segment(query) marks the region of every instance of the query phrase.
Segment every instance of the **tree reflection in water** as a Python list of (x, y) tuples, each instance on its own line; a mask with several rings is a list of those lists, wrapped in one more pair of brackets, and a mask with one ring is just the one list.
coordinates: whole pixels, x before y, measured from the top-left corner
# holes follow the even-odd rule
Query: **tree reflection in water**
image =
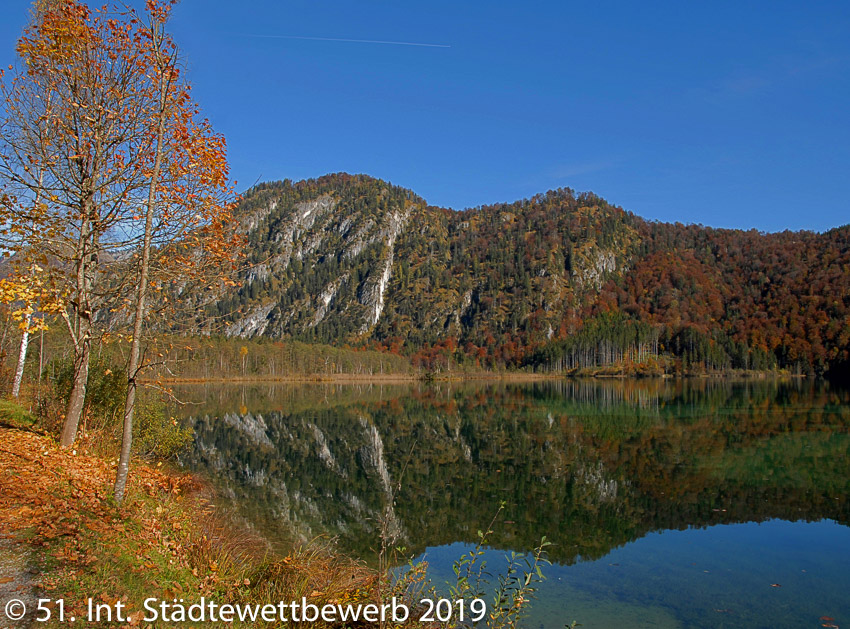
[(207, 476), (219, 489), (224, 501), (275, 544), (325, 534), (338, 536), (342, 549), (370, 560), (377, 543), (378, 519), (388, 503), (402, 542), (412, 554), (430, 546), (475, 541), (477, 530), (487, 525), (503, 500), (508, 506), (492, 540), (494, 547), (528, 551), (544, 534), (552, 541), (551, 560), (565, 564), (599, 557), (652, 531), (771, 519), (812, 520), (827, 518), (846, 524), (850, 518), (850, 409), (847, 392), (800, 381), (568, 381), (530, 384), (425, 385), (288, 385), (192, 387), (181, 392), (182, 397), (204, 401), (191, 409), (196, 444), (183, 463)]

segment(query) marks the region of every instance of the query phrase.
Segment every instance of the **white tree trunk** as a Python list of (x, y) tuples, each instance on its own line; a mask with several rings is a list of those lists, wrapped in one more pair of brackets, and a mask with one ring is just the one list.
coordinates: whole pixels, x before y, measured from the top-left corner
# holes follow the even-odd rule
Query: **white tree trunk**
[(27, 351), (29, 339), (29, 328), (32, 318), (32, 314), (27, 314), (25, 321), (25, 326), (22, 335), (17, 367), (13, 383), (12, 396), (16, 398), (19, 396), (21, 382), (23, 375)]

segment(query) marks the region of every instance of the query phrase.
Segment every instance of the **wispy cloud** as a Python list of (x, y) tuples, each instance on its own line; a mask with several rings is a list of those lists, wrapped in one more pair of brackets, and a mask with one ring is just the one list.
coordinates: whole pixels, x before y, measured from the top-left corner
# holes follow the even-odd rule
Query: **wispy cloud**
[(553, 164), (539, 171), (529, 173), (517, 181), (519, 185), (532, 187), (537, 190), (566, 185), (571, 186), (584, 184), (574, 181), (583, 176), (618, 167), (623, 161), (623, 157), (612, 157), (608, 159), (589, 160), (584, 161), (578, 160)]
[(796, 54), (774, 58), (760, 68), (726, 77), (688, 91), (688, 93), (699, 98), (720, 101), (758, 95), (772, 89), (780, 89), (796, 81), (820, 75), (825, 78), (839, 72), (844, 72), (848, 61), (847, 57), (837, 56)]
[(415, 42), (356, 39), (305, 36), (283, 35), (241, 34), (243, 36), (256, 38), (279, 39), (287, 39), (332, 42), (353, 43), (407, 46), (437, 48), (451, 48), (451, 46), (446, 44), (442, 44)]

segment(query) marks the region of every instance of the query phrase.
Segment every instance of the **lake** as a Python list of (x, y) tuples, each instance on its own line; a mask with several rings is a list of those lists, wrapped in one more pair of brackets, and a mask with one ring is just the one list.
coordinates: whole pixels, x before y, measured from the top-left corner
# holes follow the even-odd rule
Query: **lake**
[(182, 398), (199, 402), (183, 409), (195, 431), (194, 448), (181, 463), (209, 478), (233, 514), (279, 548), (320, 535), (335, 536), (342, 551), (375, 562), (381, 528), (394, 533), (406, 556), (425, 558), (435, 584), (453, 580), (452, 563), (471, 548), (498, 513), (485, 553), (489, 572), (498, 573), (507, 552), (529, 552), (546, 535), (550, 565), (523, 627), (560, 628), (575, 619), (584, 627), (791, 627), (850, 626), (850, 396), (846, 391), (805, 381), (643, 380), (567, 380), (524, 384), (301, 385), (193, 386), (177, 391)]

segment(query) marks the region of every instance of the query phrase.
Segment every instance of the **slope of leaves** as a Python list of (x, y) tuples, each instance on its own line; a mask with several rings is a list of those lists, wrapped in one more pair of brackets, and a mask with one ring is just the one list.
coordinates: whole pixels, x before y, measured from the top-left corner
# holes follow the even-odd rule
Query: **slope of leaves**
[[(97, 604), (122, 602), (130, 620), (123, 626), (138, 626), (144, 614), (142, 604), (145, 598), (199, 600), (201, 596), (231, 603), (299, 599), (302, 594), (318, 604), (331, 599), (355, 600), (372, 595), (376, 574), (357, 562), (333, 554), (321, 547), (295, 548), (279, 561), (266, 560), (262, 541), (245, 533), (237, 534), (214, 517), (212, 505), (198, 492), (199, 486), (191, 477), (172, 475), (144, 465), (135, 465), (125, 501), (117, 508), (110, 496), (115, 463), (84, 452), (59, 449), (51, 439), (34, 433), (0, 428), (0, 521), (3, 529), (31, 546), (40, 560), (40, 598), (64, 599), (66, 617), (83, 618), (88, 596)], [(66, 626), (55, 618), (39, 626)]]
[(0, 441), (0, 517), (6, 529), (24, 538), (41, 552), (45, 571), (40, 585), (48, 598), (65, 598), (68, 615), (83, 615), (86, 596), (107, 602), (122, 600), (132, 607), (139, 602), (133, 598), (146, 592), (154, 596), (172, 588), (199, 587), (210, 584), (208, 569), (201, 573), (191, 564), (185, 531), (187, 522), (174, 507), (179, 503), (188, 477), (171, 477), (154, 469), (141, 466), (134, 471), (133, 494), (124, 507), (117, 510), (109, 500), (115, 464), (93, 456), (60, 449), (49, 439), (35, 434), (3, 429)]

